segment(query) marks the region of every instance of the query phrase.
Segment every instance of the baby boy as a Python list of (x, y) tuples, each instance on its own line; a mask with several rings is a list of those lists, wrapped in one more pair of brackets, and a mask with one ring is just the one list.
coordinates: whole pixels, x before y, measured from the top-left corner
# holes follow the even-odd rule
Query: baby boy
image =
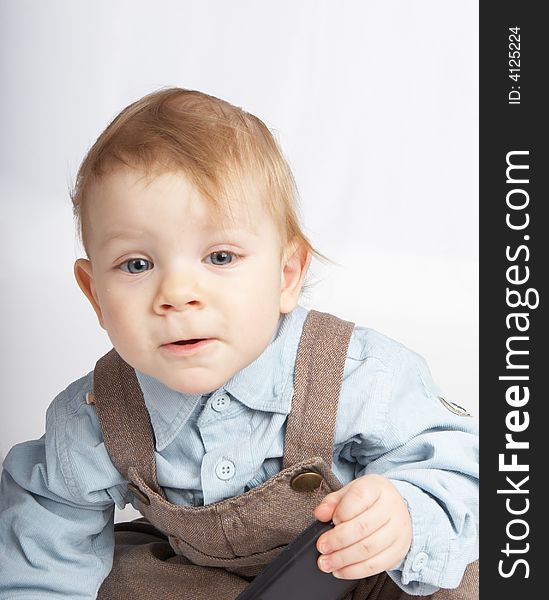
[[(292, 174), (271, 134), (259, 119), (221, 100), (199, 92), (174, 88), (152, 93), (123, 110), (97, 140), (80, 167), (72, 200), (87, 257), (75, 261), (75, 277), (120, 357), (135, 370), (148, 409), (156, 442), (155, 455), (158, 480), (170, 502), (178, 505), (205, 506), (259, 487), (281, 470), (285, 424), (289, 413), (296, 351), (307, 310), (298, 304), (312, 255), (322, 258), (300, 229)], [(477, 557), (477, 421), (456, 406), (442, 399), (422, 358), (392, 340), (364, 327), (355, 327), (349, 344), (338, 408), (332, 470), (344, 486), (321, 499), (310, 518), (334, 522), (335, 527), (318, 538), (319, 568), (342, 579), (360, 579), (385, 572), (408, 594), (430, 594), (439, 587), (457, 587), (466, 566)], [(15, 446), (4, 461), (0, 501), (0, 543), (5, 553), (0, 565), (0, 599), (93, 598), (113, 566), (113, 507), (137, 502), (106, 452), (93, 404), (93, 373), (89, 373), (62, 392), (49, 407), (44, 437)], [(231, 403), (231, 420), (220, 419), (227, 403)], [(212, 406), (218, 422), (208, 421), (204, 413)]]

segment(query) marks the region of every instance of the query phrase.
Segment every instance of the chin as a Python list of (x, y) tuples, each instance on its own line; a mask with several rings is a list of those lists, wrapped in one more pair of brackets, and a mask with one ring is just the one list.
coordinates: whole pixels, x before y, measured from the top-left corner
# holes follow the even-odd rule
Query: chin
[(186, 382), (184, 383), (175, 381), (173, 384), (167, 383), (168, 387), (170, 387), (176, 391), (185, 394), (207, 394), (214, 391), (219, 388), (222, 384), (222, 382), (218, 383), (210, 383), (198, 381), (196, 382)]

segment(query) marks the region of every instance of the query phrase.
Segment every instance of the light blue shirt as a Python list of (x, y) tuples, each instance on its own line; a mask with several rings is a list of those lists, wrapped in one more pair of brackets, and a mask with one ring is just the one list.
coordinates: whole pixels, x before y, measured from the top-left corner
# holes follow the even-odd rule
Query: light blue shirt
[[(346, 358), (337, 418), (332, 469), (343, 485), (364, 474), (380, 474), (391, 479), (408, 504), (413, 526), (413, 543), (407, 556), (389, 575), (409, 594), (430, 594), (438, 587), (456, 587), (467, 564), (478, 557), (478, 443), (477, 420), (443, 399), (422, 358), (399, 343), (371, 329), (357, 326), (353, 331)], [(93, 385), (92, 372), (72, 383), (54, 399), (47, 412), (45, 433), (40, 439), (15, 445), (5, 459), (0, 486), (0, 600), (93, 599), (112, 566), (114, 504), (120, 508), (133, 501), (125, 482), (111, 462), (104, 445), (94, 407), (85, 400)], [(187, 395), (172, 390), (153, 378), (137, 372), (156, 438), (157, 478), (171, 503), (200, 505), (208, 504), (243, 493), (267, 480), (282, 469), (284, 425), (292, 404), (294, 363), (307, 309), (300, 306), (282, 317), (270, 344), (258, 358), (210, 395)]]

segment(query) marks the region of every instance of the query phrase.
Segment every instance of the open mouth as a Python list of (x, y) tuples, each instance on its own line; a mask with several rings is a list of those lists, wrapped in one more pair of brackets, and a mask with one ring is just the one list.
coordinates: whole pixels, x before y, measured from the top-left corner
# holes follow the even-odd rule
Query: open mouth
[(186, 356), (193, 353), (205, 350), (207, 348), (211, 347), (215, 340), (215, 338), (191, 338), (193, 339), (179, 340), (165, 344), (162, 347), (164, 350), (177, 356)]

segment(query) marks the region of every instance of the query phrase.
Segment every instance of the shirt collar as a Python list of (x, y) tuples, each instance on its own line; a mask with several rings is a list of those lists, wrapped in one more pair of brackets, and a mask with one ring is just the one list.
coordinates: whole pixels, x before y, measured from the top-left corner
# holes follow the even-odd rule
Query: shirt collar
[(304, 323), (309, 311), (298, 304), (290, 313), (281, 315), (275, 332), (269, 344), (259, 357), (243, 369), (232, 376), (223, 386), (208, 394), (186, 394), (175, 391), (156, 379), (139, 371), (135, 370), (151, 420), (156, 440), (156, 447), (158, 451), (166, 447), (179, 433), (202, 398), (228, 393), (251, 409), (286, 414), (290, 412), (293, 389), (293, 374), (297, 350)]

